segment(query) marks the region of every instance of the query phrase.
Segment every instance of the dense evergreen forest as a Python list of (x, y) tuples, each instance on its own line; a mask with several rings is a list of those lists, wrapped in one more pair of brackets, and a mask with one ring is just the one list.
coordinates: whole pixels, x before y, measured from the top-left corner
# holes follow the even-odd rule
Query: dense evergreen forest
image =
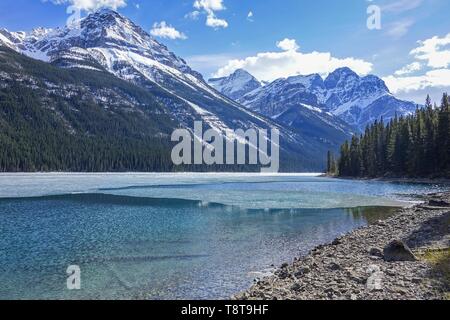
[(87, 70), (67, 70), (58, 68), (46, 63), (33, 60), (0, 46), (0, 172), (67, 171), (98, 172), (105, 171), (169, 171), (174, 170), (170, 156), (171, 146), (167, 138), (176, 124), (164, 114), (163, 108), (149, 92), (105, 73)]
[(328, 170), (330, 174), (347, 177), (450, 177), (450, 117), (449, 96), (445, 93), (439, 106), (433, 105), (429, 96), (427, 97), (425, 107), (418, 109), (414, 115), (403, 117), (396, 117), (386, 124), (381, 120), (367, 127), (364, 134), (357, 136), (353, 136), (352, 140), (346, 142), (341, 146), (340, 155), (337, 160), (331, 152), (328, 153)]

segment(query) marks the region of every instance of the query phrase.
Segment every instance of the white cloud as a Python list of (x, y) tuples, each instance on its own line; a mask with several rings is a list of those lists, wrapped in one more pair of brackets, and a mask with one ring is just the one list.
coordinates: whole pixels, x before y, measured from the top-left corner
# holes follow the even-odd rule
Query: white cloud
[(410, 54), (414, 55), (416, 59), (421, 60), (427, 61), (428, 66), (432, 68), (447, 68), (450, 64), (450, 48), (444, 48), (450, 44), (450, 33), (442, 38), (436, 36), (431, 38), (424, 41), (419, 41), (420, 46), (412, 50)]
[(80, 10), (91, 11), (95, 11), (101, 8), (109, 8), (115, 10), (121, 7), (125, 7), (127, 5), (126, 0), (43, 0), (44, 3), (49, 1), (55, 4), (64, 4), (71, 5)]
[(228, 28), (228, 23), (225, 19), (217, 18), (215, 11), (221, 11), (226, 9), (223, 3), (223, 0), (196, 0), (193, 5), (195, 9), (200, 11), (195, 11), (189, 14), (194, 15), (195, 20), (201, 12), (207, 15), (206, 25), (215, 29), (222, 28)]
[(416, 71), (418, 71), (422, 69), (422, 64), (419, 62), (414, 62), (410, 64), (395, 72), (395, 75), (401, 76), (410, 74)]
[(420, 6), (423, 2), (423, 0), (399, 0), (395, 1), (391, 1), (387, 4), (383, 6), (382, 7), (382, 11), (389, 12), (394, 12), (398, 13), (411, 10), (416, 8)]
[(219, 67), (227, 64), (230, 60), (238, 58), (238, 56), (231, 54), (225, 53), (220, 54), (210, 54), (187, 56), (185, 59), (188, 63), (190, 67), (200, 72), (207, 77), (209, 77), (215, 72), (216, 72)]
[(188, 13), (184, 16), (186, 19), (197, 20), (198, 20), (200, 13), (199, 11), (193, 11)]
[(300, 48), (299, 47), (296, 42), (296, 40), (292, 39), (285, 38), (285, 39), (276, 43), (277, 47), (285, 51), (296, 51)]
[(424, 75), (408, 77), (402, 77), (390, 76), (383, 78), (383, 79), (393, 94), (404, 92), (408, 92), (426, 89), (431, 88), (442, 87), (440, 88), (450, 87), (450, 69), (437, 69), (426, 72)]
[(196, 0), (194, 3), (194, 7), (197, 9), (203, 9), (209, 11), (220, 11), (225, 9), (224, 5), (223, 4), (223, 0)]
[(340, 67), (349, 67), (359, 74), (364, 75), (369, 73), (372, 69), (372, 64), (363, 60), (350, 57), (341, 59), (334, 57), (328, 52), (319, 52), (303, 53), (298, 50), (299, 47), (295, 41), (290, 39), (285, 39), (277, 43), (277, 46), (284, 51), (272, 52), (264, 52), (242, 59), (234, 59), (229, 61), (226, 65), (215, 72), (214, 77), (220, 77), (227, 76), (232, 73), (237, 69), (242, 68), (248, 71), (261, 80), (268, 81), (272, 81), (276, 79), (300, 74), (305, 75), (315, 73), (325, 75)]
[(388, 29), (387, 34), (395, 38), (400, 38), (407, 34), (409, 30), (414, 24), (415, 22), (411, 19), (406, 19), (408, 20), (403, 20), (392, 23), (388, 25)]
[(214, 14), (208, 14), (206, 22), (206, 25), (210, 27), (216, 28), (216, 29), (221, 27), (223, 28), (227, 28), (228, 26), (228, 24), (226, 20), (217, 18)]
[[(384, 78), (385, 82), (393, 93), (397, 94), (421, 91), (426, 90), (434, 90), (439, 89), (446, 90), (450, 89), (450, 69), (448, 69), (450, 62), (450, 50), (445, 48), (450, 44), (450, 34), (441, 38), (437, 36), (431, 38), (423, 41), (418, 41), (419, 46), (409, 53), (417, 60), (394, 73), (395, 74)], [(414, 76), (406, 76), (412, 73), (424, 69), (423, 60), (428, 68), (423, 74)]]
[(164, 21), (163, 21), (159, 23), (154, 23), (152, 28), (150, 32), (150, 34), (156, 37), (172, 39), (172, 40), (179, 39), (185, 40), (187, 38), (185, 34), (177, 30), (173, 27), (169, 25)]

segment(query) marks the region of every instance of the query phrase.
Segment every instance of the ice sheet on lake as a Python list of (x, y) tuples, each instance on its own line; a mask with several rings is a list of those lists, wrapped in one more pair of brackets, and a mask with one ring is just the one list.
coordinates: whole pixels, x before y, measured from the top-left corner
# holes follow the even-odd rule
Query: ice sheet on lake
[(62, 173), (24, 174), (0, 174), (0, 198), (31, 197), (77, 193), (103, 193), (139, 197), (197, 200), (206, 203), (217, 203), (249, 209), (292, 208), (336, 208), (366, 206), (393, 206), (404, 205), (409, 195), (438, 191), (444, 187), (437, 185), (394, 183), (375, 181), (359, 181), (322, 178), (312, 174), (282, 174), (276, 175), (215, 173), (213, 174), (183, 173), (152, 174), (138, 173), (98, 174), (76, 174)]

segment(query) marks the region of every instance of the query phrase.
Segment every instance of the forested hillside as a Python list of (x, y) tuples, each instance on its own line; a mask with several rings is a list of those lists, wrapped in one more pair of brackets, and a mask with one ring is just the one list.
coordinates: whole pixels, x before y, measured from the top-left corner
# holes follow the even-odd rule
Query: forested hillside
[[(130, 171), (153, 172), (190, 171), (259, 171), (260, 167), (248, 165), (230, 166), (225, 165), (209, 166), (204, 165), (174, 166), (171, 159), (172, 144), (170, 137), (174, 129), (184, 126), (181, 121), (187, 121), (182, 112), (175, 116), (177, 109), (185, 103), (181, 98), (178, 103), (175, 98), (156, 86), (145, 88), (120, 79), (110, 73), (99, 69), (93, 70), (89, 67), (65, 69), (27, 57), (0, 45), (0, 172), (68, 171), (73, 172), (113, 172)], [(281, 171), (301, 171), (305, 166), (321, 168), (321, 164), (300, 153), (291, 154), (289, 149), (281, 151)], [(192, 110), (192, 118), (202, 118)], [(232, 122), (239, 119), (230, 117)]]
[(359, 136), (353, 136), (352, 140), (345, 143), (341, 147), (339, 159), (335, 160), (332, 154), (328, 153), (328, 172), (341, 176), (360, 177), (380, 177), (384, 176), (407, 177), (450, 177), (450, 117), (449, 96), (444, 94), (440, 105), (432, 105), (431, 98), (427, 97), (425, 107), (417, 110), (415, 115), (406, 117), (397, 117), (386, 124), (381, 121), (367, 127), (365, 133)]
[(149, 92), (104, 72), (79, 69), (64, 70), (20, 55), (4, 47), (0, 48), (0, 171), (123, 171), (132, 169), (138, 171), (172, 171), (172, 164), (170, 157), (169, 134), (177, 124), (164, 113), (164, 107), (159, 104)]

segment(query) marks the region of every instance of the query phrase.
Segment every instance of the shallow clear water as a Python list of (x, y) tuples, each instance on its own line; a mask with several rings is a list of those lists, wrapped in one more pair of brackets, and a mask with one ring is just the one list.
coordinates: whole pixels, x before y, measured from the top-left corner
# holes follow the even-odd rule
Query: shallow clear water
[[(339, 235), (392, 214), (392, 206), (404, 205), (405, 201), (414, 200), (416, 195), (445, 189), (445, 186), (436, 185), (349, 181), (297, 175), (271, 176), (219, 174), (105, 174), (87, 175), (55, 174), (5, 174), (0, 176), (0, 299), (42, 298), (93, 299), (208, 299), (225, 298), (248, 287), (254, 279), (269, 271), (272, 265), (278, 266), (306, 253), (316, 245), (330, 241)], [(78, 291), (66, 290), (66, 270), (68, 265), (80, 265), (82, 289)]]

